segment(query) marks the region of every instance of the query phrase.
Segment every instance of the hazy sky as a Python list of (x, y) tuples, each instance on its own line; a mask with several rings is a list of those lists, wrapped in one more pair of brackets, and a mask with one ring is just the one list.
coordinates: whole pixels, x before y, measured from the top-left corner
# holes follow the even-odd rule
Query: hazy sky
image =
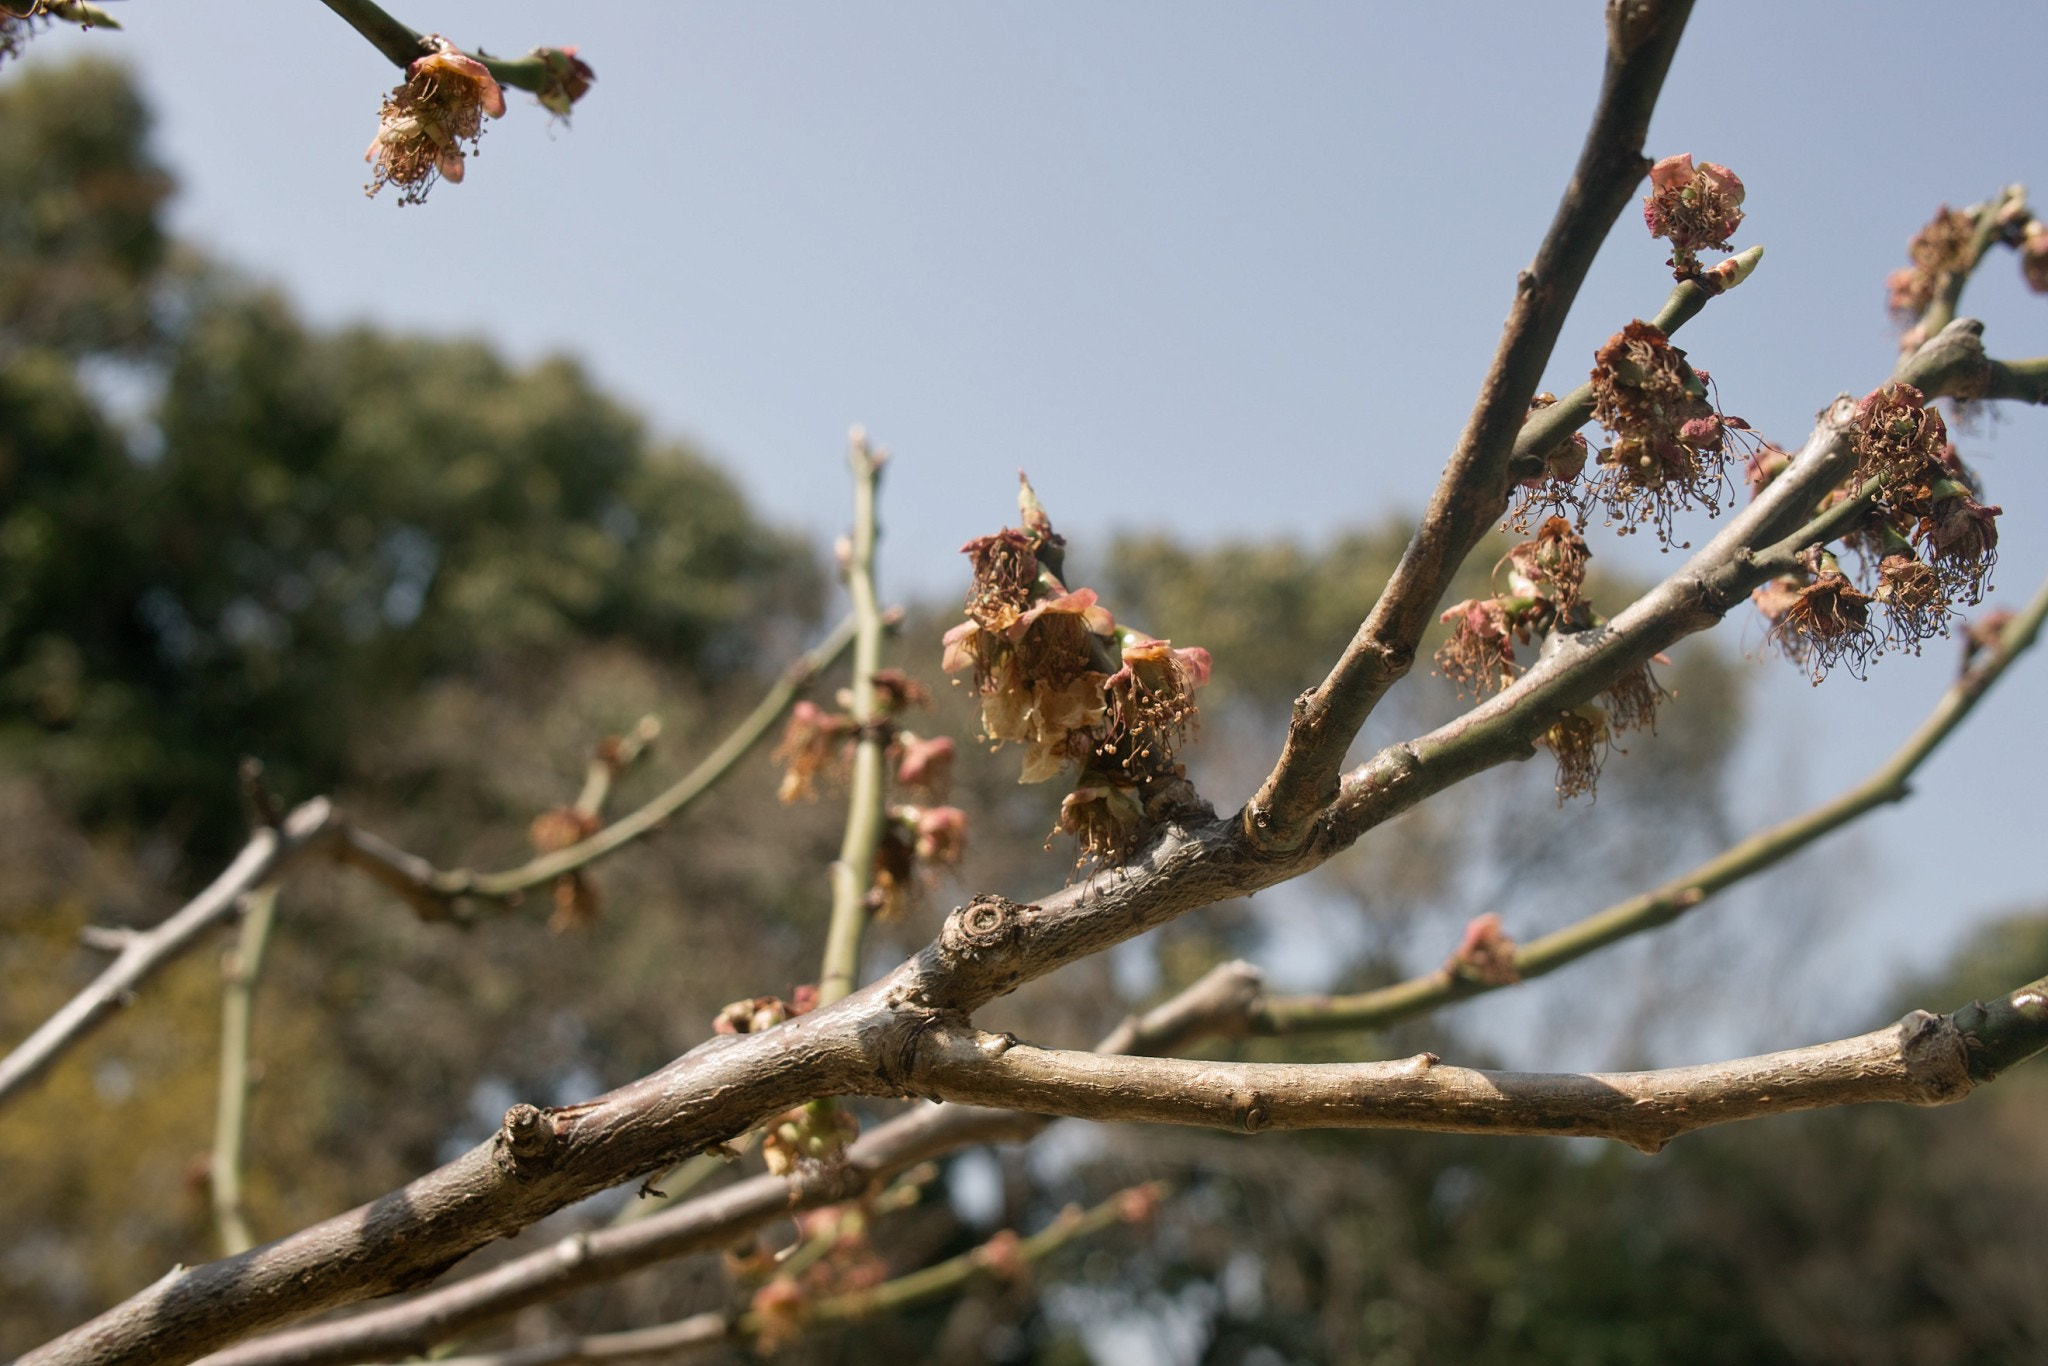
[[(1062, 528), (1084, 543), (1115, 526), (1307, 540), (1420, 505), (1461, 425), (1510, 298), (1574, 160), (1602, 67), (1600, 4), (724, 4), (413, 0), (393, 7), (413, 26), (507, 55), (539, 43), (579, 44), (599, 83), (565, 127), (517, 92), (460, 186), (441, 186), (423, 208), (364, 198), (362, 153), (395, 70), (315, 0), (134, 1), (119, 8), (125, 32), (40, 36), (31, 61), (88, 49), (132, 60), (160, 114), (160, 146), (180, 178), (176, 231), (288, 290), (309, 315), (487, 336), (523, 358), (566, 349), (610, 388), (729, 466), (768, 515), (829, 538), (845, 522), (844, 430), (859, 420), (896, 453), (886, 492), (885, 574), (892, 592), (958, 591), (957, 545), (1009, 517), (1016, 468), (1027, 467)], [(1673, 68), (1650, 145), (1731, 164), (1751, 191), (1742, 242), (1768, 246), (1759, 274), (1689, 327), (1682, 342), (1718, 380), (1725, 408), (1791, 446), (1834, 394), (1879, 383), (1894, 355), (1882, 280), (1932, 209), (2043, 176), (2037, 92), (2048, 5), (1895, 5), (1702, 2)], [(2048, 892), (2032, 855), (2048, 680), (2048, 658), (2030, 661), (1938, 759), (1911, 808), (1863, 826), (1874, 935), (1859, 949), (1892, 965), (1932, 961), (1971, 920)], [(1888, 752), (1952, 676), (1956, 651), (1940, 642), (1923, 661), (1885, 659), (1869, 680), (1811, 689), (1781, 660), (1756, 664), (1767, 741), (1747, 756), (1763, 818), (1827, 794)], [(2016, 603), (2048, 570), (2044, 414), (2014, 411), (1962, 443), (2007, 511), (1999, 597)], [(1595, 345), (1668, 292), (1665, 251), (1626, 213), (1568, 324), (1548, 382), (1561, 392), (1582, 380)], [(2048, 299), (2028, 295), (2002, 253), (1966, 299), (2001, 356), (2048, 353)], [(1620, 553), (1648, 571), (1670, 566), (1637, 538)], [(1757, 627), (1733, 618), (1723, 636), (1753, 649)]]

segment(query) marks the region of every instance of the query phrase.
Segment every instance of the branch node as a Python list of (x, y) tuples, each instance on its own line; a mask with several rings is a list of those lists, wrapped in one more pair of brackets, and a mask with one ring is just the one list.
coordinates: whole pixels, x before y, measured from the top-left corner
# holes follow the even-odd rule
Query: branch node
[(1899, 1049), (1908, 1077), (1921, 1095), (1918, 1103), (1932, 1105), (1947, 1104), (1961, 1099), (1973, 1089), (1968, 1046), (1964, 1034), (1949, 1017), (1915, 1009), (1899, 1022)]
[(508, 1109), (496, 1141), (497, 1156), (500, 1167), (515, 1174), (531, 1174), (544, 1169), (557, 1144), (558, 1135), (552, 1118), (546, 1111), (522, 1101)]
[(124, 951), (138, 936), (139, 932), (131, 928), (87, 925), (79, 931), (79, 939), (84, 946), (103, 951), (117, 953)]
[(947, 968), (975, 963), (1008, 947), (1020, 933), (1032, 908), (993, 894), (975, 896), (966, 906), (956, 909), (947, 919), (939, 937), (940, 955)]

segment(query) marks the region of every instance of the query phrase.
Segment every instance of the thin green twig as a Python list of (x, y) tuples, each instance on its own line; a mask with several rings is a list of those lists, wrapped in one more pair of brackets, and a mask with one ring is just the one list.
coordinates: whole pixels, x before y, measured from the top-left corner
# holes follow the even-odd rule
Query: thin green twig
[[(1965, 286), (2001, 232), (2001, 217), (2009, 203), (2025, 203), (2025, 189), (2013, 184), (1972, 209), (1973, 225), (1971, 241), (1965, 261), (1960, 269), (1943, 273), (1938, 279), (1929, 305), (1916, 325), (1923, 337), (1934, 337), (1955, 318)], [(1898, 362), (1902, 370), (1913, 354), (1909, 351)]]
[(250, 1077), (251, 1023), (254, 997), (275, 912), (278, 889), (274, 884), (257, 888), (245, 897), (238, 940), (223, 960), (222, 1040), (214, 1142), (208, 1172), (217, 1233), (224, 1255), (234, 1256), (253, 1246), (256, 1241), (250, 1229), (242, 1184)]
[[(402, 71), (430, 51), (424, 36), (395, 18), (371, 0), (321, 0)], [(480, 51), (472, 53), (501, 85), (539, 94), (559, 86), (560, 68), (549, 61), (551, 54), (559, 64), (563, 54), (557, 49), (540, 49), (519, 58), (496, 58)]]
[[(2021, 654), (2033, 646), (2048, 615), (2048, 582), (2044, 584), (2021, 613), (2006, 625), (1997, 644), (1967, 668), (1900, 748), (1863, 782), (1798, 816), (1756, 834), (1661, 887), (1616, 904), (1517, 948), (1514, 958), (1515, 980), (1524, 981), (1550, 973), (1610, 944), (1673, 921), (1717, 893), (1772, 866), (1877, 807), (1903, 800), (1910, 794), (1910, 779)], [(1261, 1002), (1252, 1016), (1254, 1032), (1278, 1034), (1312, 1031), (1379, 1028), (1514, 983), (1481, 981), (1449, 966), (1375, 990), (1344, 996), (1272, 997)]]
[(872, 450), (865, 433), (856, 428), (850, 439), (849, 460), (855, 479), (855, 514), (847, 567), (847, 586), (856, 623), (850, 713), (860, 732), (853, 759), (847, 818), (840, 853), (831, 870), (832, 908), (819, 984), (819, 1005), (828, 1005), (850, 993), (857, 977), (859, 948), (868, 916), (867, 900), (883, 823), (885, 753), (888, 739), (882, 728), (873, 676), (879, 671), (884, 623), (874, 584), (877, 485), (885, 457)]
[(337, 857), (356, 866), (428, 915), (444, 915), (463, 898), (504, 902), (583, 867), (654, 832), (713, 788), (772, 730), (803, 691), (853, 645), (854, 619), (848, 616), (821, 643), (794, 662), (742, 722), (687, 775), (641, 807), (577, 843), (502, 872), (478, 874), (465, 869), (440, 870), (369, 833), (350, 827), (336, 849)]

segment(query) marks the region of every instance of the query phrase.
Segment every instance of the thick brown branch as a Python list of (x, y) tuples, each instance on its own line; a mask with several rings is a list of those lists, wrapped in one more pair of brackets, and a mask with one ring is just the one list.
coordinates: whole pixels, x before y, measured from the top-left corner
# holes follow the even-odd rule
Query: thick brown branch
[[(454, 1333), (654, 1263), (728, 1245), (736, 1238), (792, 1211), (836, 1202), (932, 1158), (972, 1145), (1028, 1139), (1048, 1122), (1047, 1116), (973, 1107), (921, 1105), (860, 1137), (846, 1153), (846, 1168), (795, 1181), (763, 1174), (619, 1227), (575, 1236), (466, 1280), (351, 1318), (265, 1337), (209, 1358), (207, 1366), (319, 1366), (422, 1353)], [(1178, 995), (1142, 1016), (1127, 1020), (1100, 1043), (1099, 1051), (1148, 1053), (1176, 1048), (1196, 1037), (1241, 1032), (1261, 982), (1258, 970), (1240, 961), (1218, 966)]]
[(1850, 1039), (1726, 1062), (1646, 1072), (1595, 1074), (1547, 1074), (1482, 1071), (1445, 1065), (1430, 1053), (1399, 1061), (1350, 1064), (1253, 1064), (1105, 1056), (1040, 1049), (950, 1021), (925, 1032), (919, 1043), (913, 1083), (937, 1096), (979, 1105), (1005, 1105), (1097, 1121), (1184, 1124), (1241, 1131), (1337, 1128), (1606, 1137), (1652, 1153), (1680, 1134), (1712, 1125), (1805, 1109), (1885, 1101), (1933, 1106), (1961, 1100), (1980, 1082), (2048, 1045), (2048, 978), (1987, 1005), (1972, 1005), (1950, 1017), (1914, 1011), (1894, 1026)]
[(2024, 610), (2003, 629), (1997, 646), (1967, 668), (1900, 748), (1869, 777), (1829, 801), (1752, 836), (1659, 887), (1622, 901), (1515, 949), (1511, 980), (1486, 980), (1447, 966), (1402, 982), (1347, 996), (1271, 997), (1256, 1003), (1251, 1027), (1259, 1033), (1284, 1034), (1309, 1031), (1377, 1028), (1553, 972), (1613, 943), (1673, 922), (1721, 891), (1763, 871), (1875, 809), (1910, 796), (1912, 776), (1964, 720), (2017, 657), (2033, 646), (2048, 615), (2048, 583), (2044, 583)]
[(1607, 16), (1609, 50), (1603, 88), (1575, 170), (1533, 264), (1521, 273), (1503, 334), (1475, 405), (1414, 536), (1372, 611), (1325, 681), (1298, 700), (1283, 754), (1245, 813), (1247, 837), (1259, 848), (1284, 855), (1301, 846), (1315, 817), (1335, 794), (1344, 754), (1382, 694), (1405, 673), (1455, 571), (1505, 509), (1510, 490), (1509, 462), (1543, 369), (1596, 252), (1651, 164), (1642, 151), (1650, 116), (1691, 7), (1690, 0), (1610, 0)]
[(12, 1096), (128, 1000), (133, 992), (170, 962), (195, 946), (206, 931), (234, 912), (241, 898), (253, 889), (278, 880), (293, 861), (309, 849), (331, 840), (334, 810), (325, 799), (316, 799), (293, 810), (277, 828), (260, 828), (229, 867), (195, 898), (155, 928), (122, 936), (119, 955), (101, 974), (0, 1062), (0, 1102)]

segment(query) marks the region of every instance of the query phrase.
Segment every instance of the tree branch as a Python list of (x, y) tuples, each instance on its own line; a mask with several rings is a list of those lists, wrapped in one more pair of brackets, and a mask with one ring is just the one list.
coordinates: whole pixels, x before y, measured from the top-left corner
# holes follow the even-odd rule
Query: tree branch
[[(865, 1289), (824, 1296), (801, 1306), (798, 1335), (929, 1303), (961, 1290), (977, 1280), (1000, 1274), (999, 1267), (1032, 1265), (1070, 1243), (1131, 1219), (1134, 1211), (1146, 1209), (1157, 1199), (1157, 1187), (1141, 1187), (1120, 1192), (1085, 1212), (1071, 1205), (1039, 1233), (1017, 1240), (1013, 1250), (996, 1263), (986, 1245)], [(761, 1338), (769, 1326), (759, 1309), (735, 1315), (712, 1312), (645, 1329), (563, 1338), (529, 1347), (441, 1359), (440, 1366), (565, 1366), (569, 1363), (606, 1362), (667, 1355), (733, 1341)], [(777, 1337), (778, 1346), (791, 1338)]]
[(331, 840), (336, 815), (330, 803), (321, 797), (295, 808), (277, 828), (258, 828), (240, 854), (206, 889), (158, 926), (123, 937), (118, 955), (95, 980), (0, 1061), (0, 1103), (11, 1097), (128, 1000), (133, 992), (165, 965), (194, 946), (202, 934), (235, 910), (241, 897), (255, 888), (278, 881), (300, 855)]
[(602, 818), (616, 782), (646, 751), (659, 734), (661, 727), (658, 717), (649, 715), (642, 718), (629, 733), (600, 745), (587, 764), (585, 782), (573, 806), (579, 814), (594, 818)]
[[(1965, 286), (2001, 232), (2001, 216), (2009, 204), (2024, 205), (2025, 193), (2023, 186), (2014, 185), (2006, 187), (1990, 199), (1974, 207), (1972, 235), (1967, 259), (1961, 269), (1942, 273), (1935, 286), (1930, 304), (1916, 324), (1928, 336), (1938, 334), (1955, 319)], [(1899, 360), (1902, 368), (1910, 357), (1910, 353)]]
[(1611, 944), (1674, 921), (1719, 892), (1769, 868), (1878, 807), (1908, 798), (1911, 777), (1972, 711), (2016, 659), (2034, 645), (2048, 613), (2048, 581), (2044, 583), (2024, 610), (2004, 627), (1996, 646), (1971, 663), (1899, 749), (1864, 781), (1800, 815), (1755, 834), (1664, 885), (1618, 903), (1515, 949), (1513, 979), (1491, 982), (1446, 966), (1399, 983), (1352, 995), (1276, 997), (1261, 1000), (1249, 1014), (1252, 1031), (1269, 1034), (1375, 1028), (1547, 974)]
[(196, 945), (202, 932), (233, 911), (242, 895), (258, 886), (280, 881), (300, 854), (317, 846), (370, 876), (430, 919), (447, 918), (462, 898), (505, 901), (581, 868), (657, 830), (722, 780), (768, 733), (798, 696), (853, 643), (854, 623), (850, 616), (816, 647), (798, 658), (735, 730), (681, 780), (643, 806), (585, 840), (505, 872), (479, 875), (466, 870), (445, 871), (353, 825), (324, 797), (302, 804), (275, 830), (262, 828), (216, 881), (173, 916), (152, 930), (98, 935), (98, 945), (118, 950), (118, 957), (89, 986), (0, 1061), (1, 1105), (74, 1043), (95, 1028), (162, 967)]
[(515, 1105), (492, 1141), (372, 1205), (306, 1229), (278, 1243), (167, 1279), (39, 1351), (35, 1362), (184, 1360), (293, 1316), (401, 1289), (430, 1279), (471, 1251), (572, 1202), (715, 1145), (796, 1104), (833, 1095), (903, 1093), (919, 1036), (949, 1012), (967, 1014), (1024, 982), (1162, 924), (1186, 910), (1295, 876), (1423, 795), (1527, 750), (1557, 711), (1583, 700), (1685, 633), (1716, 621), (1759, 577), (1748, 547), (1784, 533), (1842, 473), (1847, 402), (1837, 404), (1804, 453), (1685, 568), (1600, 630), (1581, 633), (1506, 692), (1436, 734), (1386, 753), (1345, 779), (1344, 800), (1319, 827), (1318, 839), (1286, 863), (1246, 847), (1242, 824), (1194, 816), (1163, 829), (1143, 853), (1029, 906), (982, 896), (950, 915), (938, 940), (874, 985), (760, 1034), (720, 1036), (647, 1077), (591, 1101), (549, 1111)]
[(1380, 698), (1411, 667), (1416, 649), (1456, 569), (1504, 511), (1511, 487), (1508, 466), (1531, 399), (1573, 301), (1601, 243), (1651, 165), (1642, 150), (1649, 119), (1690, 10), (1690, 0), (1610, 0), (1607, 12), (1608, 56), (1601, 94), (1571, 181), (1532, 265), (1518, 276), (1516, 295), (1480, 395), (1410, 543), (1367, 619), (1322, 684), (1297, 700), (1283, 754), (1244, 814), (1247, 838), (1259, 849), (1283, 856), (1301, 847), (1314, 820), (1336, 793), (1343, 755)]
[(1136, 936), (1191, 909), (1297, 876), (1395, 814), (1467, 776), (1528, 753), (1558, 713), (1587, 700), (1679, 638), (1714, 623), (1768, 573), (1754, 552), (1802, 529), (1819, 495), (1841, 481), (1852, 455), (1845, 434), (1855, 405), (1838, 399), (1792, 464), (1681, 569), (1605, 626), (1567, 636), (1512, 687), (1430, 735), (1388, 749), (1349, 774), (1311, 839), (1285, 861), (1251, 845), (1245, 820), (1221, 821), (1194, 813), (1161, 829), (1142, 853), (1028, 906), (984, 895), (949, 915), (939, 939), (874, 985), (760, 1034), (721, 1036), (643, 1079), (583, 1104), (547, 1110), (515, 1105), (492, 1141), (381, 1200), (264, 1248), (171, 1277), (24, 1359), (38, 1363), (185, 1360), (290, 1317), (420, 1284), (478, 1247), (572, 1202), (715, 1145), (796, 1104), (839, 1094), (903, 1094), (924, 1033), (1062, 965)]
[[(932, 1158), (969, 1146), (1031, 1138), (1050, 1121), (1046, 1116), (957, 1105), (921, 1105), (863, 1134), (845, 1153), (845, 1167), (794, 1180), (763, 1174), (615, 1228), (577, 1235), (473, 1277), (348, 1319), (264, 1337), (209, 1358), (205, 1366), (332, 1366), (372, 1359), (421, 1354), (460, 1331), (652, 1264), (714, 1249), (795, 1210), (834, 1203)], [(1178, 995), (1146, 1014), (1126, 1020), (1097, 1046), (1104, 1051), (1151, 1052), (1175, 1048), (1204, 1035), (1238, 1032), (1262, 984), (1258, 970), (1244, 962), (1221, 964)]]
[(1585, 702), (1687, 635), (1712, 625), (1777, 569), (1769, 556), (1784, 543), (1805, 545), (1816, 527), (1808, 511), (1848, 473), (1853, 457), (1847, 435), (1855, 406), (1845, 395), (1830, 406), (1792, 464), (1682, 567), (1603, 626), (1552, 639), (1538, 662), (1511, 686), (1428, 735), (1387, 748), (1345, 776), (1340, 796), (1324, 820), (1319, 838), (1342, 845), (1458, 781), (1504, 761), (1533, 755), (1536, 741), (1561, 713)]
[(1989, 1003), (1974, 1003), (1946, 1017), (1916, 1010), (1893, 1026), (1849, 1039), (1721, 1063), (1634, 1073), (1560, 1074), (1493, 1072), (1442, 1065), (1432, 1053), (1398, 1061), (1351, 1064), (1258, 1064), (1119, 1057), (1041, 1049), (949, 1019), (923, 1034), (913, 1068), (913, 1084), (943, 1098), (981, 1105), (1005, 1105), (1096, 1121), (1168, 1123), (1257, 1132), (1272, 1129), (1384, 1129), (1461, 1133), (1598, 1136), (1655, 1153), (1673, 1138), (1697, 1128), (1797, 1110), (1885, 1101), (1924, 1105), (1952, 1104), (2002, 1070), (2048, 1047), (2048, 978)]
[(465, 869), (442, 870), (370, 833), (349, 825), (336, 845), (335, 857), (359, 869), (430, 918), (445, 918), (465, 899), (505, 902), (584, 867), (654, 832), (713, 788), (772, 731), (796, 699), (853, 645), (856, 621), (849, 615), (821, 643), (795, 660), (742, 722), (687, 775), (641, 807), (577, 843), (502, 872), (478, 874)]
[(353, 28), (384, 56), (404, 71), (415, 60), (430, 53), (422, 35), (408, 27), (370, 0), (321, 0), (324, 4)]
[(859, 949), (868, 916), (867, 900), (883, 826), (886, 736), (874, 679), (881, 666), (882, 616), (875, 588), (874, 570), (877, 533), (877, 485), (886, 456), (871, 449), (865, 432), (856, 427), (849, 439), (849, 462), (855, 478), (855, 512), (846, 573), (855, 631), (850, 714), (858, 729), (849, 787), (848, 812), (839, 856), (830, 870), (832, 906), (819, 985), (819, 1004), (835, 1002), (852, 991), (859, 969)]
[[(432, 51), (423, 36), (388, 13), (371, 0), (321, 0), (402, 71)], [(549, 61), (549, 55), (561, 51), (556, 49), (539, 49), (525, 57), (513, 59), (494, 58), (479, 51), (473, 54), (500, 84), (535, 93), (542, 93), (559, 80), (559, 70)]]
[(249, 1082), (253, 1002), (276, 905), (277, 887), (266, 885), (244, 896), (240, 936), (223, 963), (222, 1044), (214, 1142), (207, 1171), (217, 1232), (224, 1253), (234, 1255), (254, 1246), (242, 1192), (242, 1172)]

